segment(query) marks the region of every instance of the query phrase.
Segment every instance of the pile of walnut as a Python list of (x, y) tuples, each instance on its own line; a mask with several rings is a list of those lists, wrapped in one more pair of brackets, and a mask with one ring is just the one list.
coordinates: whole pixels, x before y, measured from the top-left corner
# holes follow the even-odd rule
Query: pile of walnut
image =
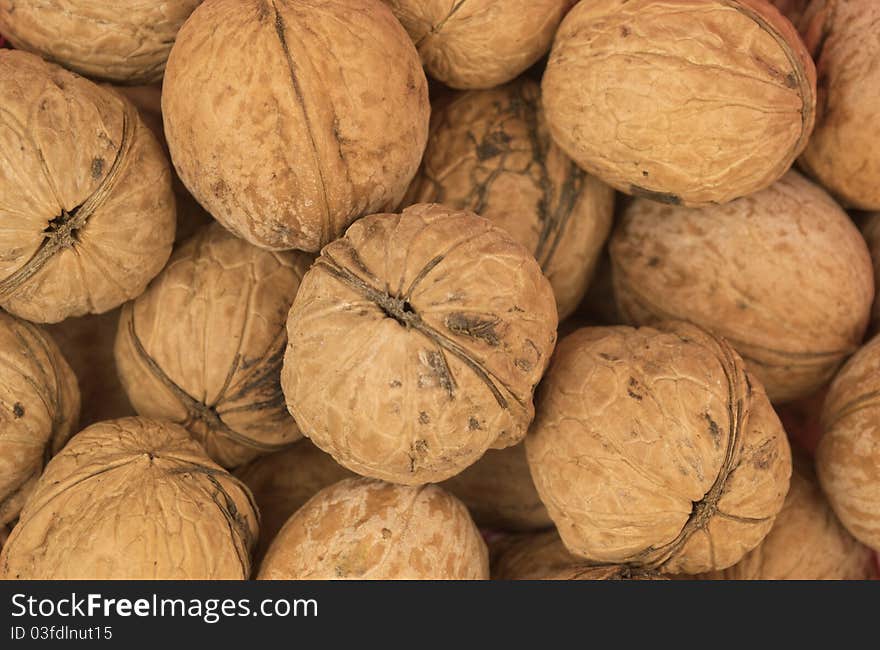
[(864, 579), (876, 576), (880, 534), (880, 338), (875, 286), (880, 274), (880, 2), (864, 0), (160, 0), (120, 12), (86, 0), (0, 1), (0, 579)]

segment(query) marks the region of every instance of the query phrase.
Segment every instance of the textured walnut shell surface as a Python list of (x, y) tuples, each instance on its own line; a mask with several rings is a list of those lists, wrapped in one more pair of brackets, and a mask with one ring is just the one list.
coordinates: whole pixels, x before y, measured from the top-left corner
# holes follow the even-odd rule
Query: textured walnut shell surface
[(64, 445), (77, 423), (80, 405), (80, 395), (75, 375), (52, 338), (41, 328), (0, 311), (0, 528), (16, 518), (39, 477), (48, 459)]
[(459, 501), (436, 486), (413, 487), (390, 484), (370, 479), (345, 479), (319, 492), (288, 520), (270, 547), (258, 575), (260, 580), (329, 579), (380, 580), (483, 580), (489, 577), (488, 551), (466, 508)]
[(863, 238), (846, 213), (819, 187), (792, 171), (769, 188), (724, 205), (697, 209), (667, 206), (641, 198), (631, 202), (620, 219), (610, 245), (616, 301), (625, 322), (642, 325), (669, 319), (686, 319), (724, 337), (741, 354), (774, 402), (805, 397), (829, 381), (843, 360), (858, 349), (868, 323), (874, 292), (871, 258)]
[(784, 504), (770, 532), (760, 545), (749, 553), (737, 564), (723, 571), (701, 577), (709, 579), (752, 580), (859, 580), (871, 578), (874, 574), (873, 555), (869, 549), (857, 541), (845, 530), (832, 511), (819, 486), (810, 459), (795, 457), (790, 488)]
[(462, 501), (467, 507), (477, 524), (485, 528), (515, 531), (530, 531), (550, 528), (553, 523), (534, 486), (526, 460), (524, 445), (518, 445), (498, 450), (489, 449), (482, 458), (459, 474), (443, 482), (441, 486)]
[(791, 463), (787, 438), (760, 385), (747, 375), (743, 362), (727, 343), (692, 325), (666, 322), (661, 329), (617, 327), (581, 329), (561, 341), (538, 395), (537, 418), (526, 441), (529, 464), (538, 490), (568, 549), (594, 563), (630, 565), (669, 572), (695, 573), (732, 566), (765, 537), (782, 505), (788, 486)]
[(165, 64), (176, 34), (182, 24), (202, 0), (164, 0), (145, 2), (134, 0), (96, 2), (92, 0), (0, 0), (0, 30), (16, 48), (33, 52), (86, 76), (123, 83), (150, 83), (162, 80)]
[[(875, 289), (880, 286), (880, 212), (876, 212), (865, 215), (861, 222), (861, 231), (867, 243), (870, 252), (874, 270), (874, 279)], [(875, 295), (875, 299), (872, 309), (872, 330), (875, 331), (880, 327), (880, 297)]]
[(559, 23), (574, 0), (385, 0), (413, 39), (429, 75), (454, 88), (465, 89), (491, 88), (512, 80), (540, 59), (549, 49)]
[(816, 85), (814, 66), (793, 25), (763, 0), (595, 0), (580, 3), (562, 20), (542, 83), (544, 105), (551, 131), (558, 144), (585, 170), (624, 192), (665, 202), (694, 206), (722, 203), (764, 188), (783, 175), (805, 146), (815, 119)]
[(250, 553), (257, 536), (259, 517), (248, 489), (208, 458), (200, 446), (180, 426), (142, 418), (125, 418), (96, 424), (75, 435), (47, 467), (0, 556), (0, 579), (110, 579), (119, 580), (248, 579), (251, 570)]
[(802, 35), (816, 60), (819, 77), (819, 101), (816, 127), (806, 149), (800, 159), (800, 165), (849, 207), (871, 210), (880, 210), (880, 70), (876, 63), (880, 55), (880, 4), (873, 0), (812, 0), (801, 22)]
[(427, 137), (429, 114), (427, 84), (415, 47), (389, 9), (377, 0), (214, 0), (199, 7), (183, 27), (169, 59), (162, 97), (166, 131), (175, 167), (192, 195), (220, 222), (253, 244), (272, 249), (296, 248), (313, 252), (340, 236), (351, 222), (366, 214), (396, 208), (419, 165)]
[(854, 537), (875, 550), (880, 551), (880, 397), (880, 337), (875, 337), (848, 361), (835, 378), (826, 397), (822, 417), (824, 432), (817, 450), (816, 469), (823, 489), (839, 519)]
[(307, 440), (302, 440), (288, 448), (257, 459), (234, 472), (252, 491), (261, 515), (260, 536), (255, 557), (261, 558), (274, 538), (289, 518), (303, 505), (319, 491), (337, 482), (355, 476), (333, 460), (331, 456), (323, 452)]
[(142, 296), (123, 307), (115, 347), (115, 358), (123, 386), (138, 413), (145, 416), (166, 419), (182, 424), (206, 449), (209, 455), (223, 466), (233, 467), (288, 445), (300, 437), (299, 430), (287, 412), (279, 380), (285, 347), (287, 315), (302, 277), (313, 258), (305, 253), (264, 251), (235, 237), (218, 225), (213, 223), (176, 250), (168, 265)]
[(522, 439), (534, 415), (533, 392), (544, 371), (555, 344), (557, 319), (553, 291), (531, 254), (504, 231), (472, 213), (451, 211), (441, 205), (417, 205), (406, 209), (402, 215), (376, 214), (356, 222), (343, 237), (326, 247), (303, 280), (288, 319), (288, 345), (281, 379), (288, 407), (305, 435), (347, 468), (363, 475), (406, 484), (421, 484), (449, 479), (480, 458), (489, 447), (508, 447)]
[(70, 316), (105, 312), (140, 294), (169, 258), (174, 235), (175, 211), (168, 164), (158, 143), (139, 117), (135, 108), (112, 92), (27, 53), (0, 50), (0, 149), (2, 156), (0, 174), (0, 307), (31, 321), (56, 322)]
[(610, 187), (579, 169), (551, 139), (540, 103), (540, 88), (536, 82), (524, 78), (500, 88), (462, 93), (434, 109), (428, 143), (422, 165), (403, 203), (434, 202), (458, 209), (471, 210), (502, 227), (534, 254), (554, 289), (560, 320), (570, 315), (584, 296), (602, 247), (609, 234), (613, 215), (614, 193)]

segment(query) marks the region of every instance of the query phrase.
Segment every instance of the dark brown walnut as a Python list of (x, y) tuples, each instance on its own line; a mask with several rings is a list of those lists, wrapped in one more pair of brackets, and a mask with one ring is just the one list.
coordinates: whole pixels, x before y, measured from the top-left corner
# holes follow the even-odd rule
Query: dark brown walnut
[(67, 319), (47, 328), (76, 375), (81, 397), (79, 424), (80, 429), (101, 421), (136, 415), (135, 411), (124, 390), (118, 375), (113, 350), (120, 314), (120, 308), (107, 313)]
[(429, 74), (453, 88), (466, 89), (481, 89), (494, 87), (512, 80), (540, 59), (549, 49), (560, 21), (575, 0), (385, 0), (409, 33)]
[(441, 486), (462, 501), (468, 508), (476, 523), (485, 528), (515, 531), (531, 531), (549, 528), (553, 523), (538, 495), (530, 475), (523, 444), (519, 444), (505, 449), (487, 451), (482, 458), (459, 474), (443, 482)]
[(874, 337), (847, 362), (831, 385), (824, 404), (822, 418), (824, 433), (817, 450), (816, 467), (821, 485), (838, 518), (854, 537), (875, 550), (880, 551), (880, 337)]
[(80, 404), (80, 395), (74, 374), (55, 342), (43, 329), (0, 311), (0, 529), (14, 521), (41, 474), (48, 459), (62, 447), (76, 426)]
[(771, 187), (731, 203), (694, 210), (638, 199), (631, 202), (620, 219), (610, 245), (616, 301), (625, 322), (638, 325), (673, 319), (689, 320), (725, 338), (743, 357), (774, 403), (807, 396), (829, 381), (842, 362), (859, 347), (869, 320), (874, 291), (873, 272), (868, 248), (851, 219), (824, 191), (792, 170)]
[(880, 69), (876, 64), (880, 54), (880, 4), (873, 0), (812, 0), (801, 22), (802, 34), (817, 63), (819, 79), (819, 97), (816, 127), (807, 147), (800, 159), (800, 165), (849, 207), (880, 211)]
[(264, 251), (234, 237), (216, 223), (205, 228), (175, 251), (168, 265), (140, 298), (122, 308), (115, 348), (116, 364), (126, 393), (139, 414), (183, 424), (217, 463), (230, 468), (281, 448), (300, 438), (299, 430), (287, 412), (279, 380), (286, 342), (286, 318), (302, 277), (313, 258), (305, 253)]
[(202, 0), (153, 0), (146, 2), (127, 0), (120, 2), (96, 2), (92, 0), (0, 0), (0, 32), (17, 48), (32, 52), (86, 76), (122, 83), (150, 83), (160, 81), (177, 31)]
[(872, 552), (849, 534), (834, 515), (818, 484), (812, 464), (808, 458), (795, 456), (790, 489), (783, 507), (770, 532), (761, 544), (735, 565), (723, 571), (699, 576), (705, 579), (751, 580), (860, 580), (874, 577), (875, 571)]
[(213, 0), (199, 7), (181, 30), (170, 56), (162, 96), (166, 132), (175, 167), (190, 192), (219, 222), (249, 242), (268, 249), (294, 248), (314, 252), (341, 235), (349, 224), (365, 214), (396, 208), (418, 167), (426, 143), (430, 110), (426, 80), (415, 48), (398, 21), (380, 0)]
[(288, 448), (257, 459), (239, 469), (234, 473), (252, 490), (261, 515), (260, 537), (255, 555), (257, 560), (263, 557), (270, 544), (288, 519), (319, 491), (341, 480), (353, 477), (352, 473), (334, 461), (332, 457), (320, 450), (307, 440), (302, 440)]
[(606, 327), (581, 329), (561, 340), (539, 394), (536, 420), (526, 441), (529, 464), (538, 490), (568, 550), (594, 564), (622, 564), (669, 573), (696, 573), (729, 567), (758, 545), (769, 531), (787, 493), (792, 462), (786, 435), (760, 384), (747, 373), (744, 362), (726, 342), (693, 325), (670, 321), (655, 328)]
[(0, 554), (0, 579), (33, 580), (178, 580), (247, 579), (251, 571), (250, 554), (257, 536), (259, 516), (248, 489), (206, 456), (203, 449), (178, 425), (141, 418), (125, 418), (96, 424), (77, 434), (49, 464), (27, 503), (16, 526)]
[(497, 89), (462, 93), (434, 108), (428, 144), (421, 168), (404, 199), (404, 204), (435, 202), (457, 209), (471, 210), (501, 226), (533, 253), (553, 286), (560, 320), (571, 314), (585, 294), (602, 247), (609, 234), (613, 215), (614, 193), (611, 188), (580, 170), (551, 140), (540, 104), (540, 89), (537, 83), (527, 78)]
[(258, 574), (259, 580), (483, 580), (489, 578), (488, 551), (466, 508), (459, 501), (436, 486), (409, 487), (363, 478), (354, 478), (341, 481), (319, 492), (289, 519), (271, 545)]
[(593, 0), (577, 4), (561, 23), (542, 83), (544, 105), (553, 138), (583, 169), (623, 192), (667, 203), (694, 206), (723, 203), (763, 189), (782, 176), (805, 147), (815, 119), (816, 79), (813, 62), (792, 24), (763, 0)]
[[(867, 243), (870, 253), (874, 270), (874, 279), (875, 289), (880, 286), (880, 212), (875, 212), (863, 216), (860, 223), (862, 233)], [(873, 304), (871, 321), (872, 321), (871, 329), (875, 332), (880, 328), (880, 297), (876, 296)]]
[(353, 224), (344, 237), (327, 246), (303, 280), (288, 319), (288, 345), (281, 379), (288, 407), (305, 435), (345, 466), (358, 474), (404, 484), (421, 484), (449, 479), (480, 458), (489, 447), (508, 447), (522, 440), (534, 415), (533, 394), (555, 345), (557, 318), (552, 288), (529, 252), (486, 218), (436, 205), (419, 204), (406, 209), (401, 215), (383, 214), (369, 216)]
[(114, 93), (30, 54), (0, 49), (0, 148), (2, 159), (0, 175), (0, 307), (31, 321), (57, 322), (71, 316), (105, 312), (140, 294), (167, 261), (174, 237), (175, 213), (169, 165), (160, 147), (132, 105)]

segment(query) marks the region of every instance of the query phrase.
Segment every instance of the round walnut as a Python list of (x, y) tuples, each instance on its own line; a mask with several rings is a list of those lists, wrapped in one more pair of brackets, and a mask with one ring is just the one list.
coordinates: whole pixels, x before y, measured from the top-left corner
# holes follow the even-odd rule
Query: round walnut
[(436, 486), (406, 487), (369, 479), (346, 479), (319, 492), (288, 520), (270, 547), (257, 577), (262, 580), (318, 580), (341, 579), (366, 580), (480, 580), (489, 578), (488, 551), (466, 508), (456, 499)]
[(829, 381), (843, 360), (859, 347), (868, 323), (874, 294), (872, 262), (866, 244), (849, 216), (821, 189), (792, 170), (770, 188), (730, 203), (696, 210), (669, 206), (640, 198), (630, 202), (620, 220), (610, 245), (616, 301), (625, 321), (636, 326), (671, 319), (689, 320), (725, 338), (740, 353), (774, 402), (805, 397)]
[(695, 573), (733, 566), (768, 533), (788, 491), (791, 462), (787, 438), (759, 383), (747, 373), (744, 363), (728, 344), (693, 325), (672, 321), (653, 328), (606, 327), (580, 329), (561, 341), (542, 386), (535, 424), (525, 444), (534, 482), (569, 551), (594, 563), (620, 564), (672, 573)]
[(454, 88), (465, 89), (491, 88), (512, 80), (540, 59), (549, 49), (558, 25), (575, 0), (385, 0), (413, 39), (429, 75)]
[(140, 294), (167, 261), (174, 237), (175, 213), (169, 166), (157, 141), (139, 117), (135, 108), (115, 93), (27, 53), (0, 50), (0, 150), (3, 158), (0, 174), (0, 307), (31, 321), (56, 322), (71, 316), (105, 312)]
[(430, 108), (426, 80), (413, 44), (390, 10), (379, 0), (213, 0), (200, 6), (183, 27), (169, 59), (162, 100), (167, 138), (177, 171), (190, 192), (216, 219), (249, 242), (270, 249), (296, 248), (313, 252), (340, 236), (348, 225), (365, 214), (396, 208), (418, 167), (426, 143)]
[(802, 34), (817, 63), (819, 78), (819, 98), (816, 128), (800, 161), (800, 165), (849, 207), (871, 210), (880, 210), (880, 68), (876, 63), (880, 55), (880, 4), (874, 0), (812, 0), (801, 23)]
[(0, 30), (15, 47), (32, 52), (86, 76), (124, 83), (152, 83), (162, 80), (165, 64), (176, 34), (183, 23), (202, 0), (169, 0), (97, 2), (93, 0), (0, 0)]
[(735, 565), (723, 571), (701, 577), (707, 579), (750, 580), (859, 580), (873, 578), (875, 571), (872, 552), (849, 534), (834, 515), (817, 482), (810, 459), (796, 457), (793, 467), (790, 490), (770, 532), (761, 544)]
[(584, 296), (603, 245), (609, 234), (613, 215), (614, 193), (611, 188), (580, 170), (553, 142), (549, 134), (540, 104), (540, 88), (536, 82), (525, 78), (501, 88), (463, 93), (434, 109), (428, 144), (422, 166), (405, 199), (405, 203), (436, 202), (456, 209), (471, 210), (501, 226), (533, 253), (553, 286), (560, 320), (570, 315)]
[(472, 213), (453, 211), (439, 205), (419, 205), (406, 209), (402, 215), (378, 214), (360, 220), (340, 239), (327, 246), (303, 280), (288, 319), (289, 346), (284, 361), (282, 384), (289, 408), (305, 435), (344, 466), (359, 474), (403, 484), (421, 484), (449, 479), (480, 458), (489, 447), (508, 447), (522, 440), (534, 415), (533, 392), (544, 371), (555, 344), (557, 320), (553, 291), (533, 257), (504, 231)]
[[(861, 222), (861, 231), (867, 243), (870, 252), (874, 270), (874, 279), (875, 289), (880, 286), (880, 212), (876, 212), (865, 215)], [(872, 330), (877, 331), (880, 326), (880, 296), (875, 295), (875, 299), (872, 309)]]
[(557, 35), (543, 80), (544, 105), (553, 138), (581, 167), (623, 192), (673, 204), (695, 206), (722, 203), (764, 188), (783, 175), (803, 149), (812, 130), (816, 99), (814, 66), (793, 25), (763, 0), (593, 0), (579, 3), (565, 18)]
[(139, 415), (165, 419), (184, 425), (218, 463), (231, 468), (287, 445), (301, 437), (298, 429), (287, 412), (279, 380), (286, 341), (285, 323), (302, 276), (313, 258), (305, 253), (264, 251), (236, 238), (215, 223), (204, 229), (175, 251), (168, 265), (142, 296), (122, 309), (114, 352), (122, 384)]
[(48, 465), (0, 556), (0, 579), (51, 580), (121, 580), (248, 579), (251, 569), (250, 553), (257, 536), (258, 515), (249, 490), (209, 459), (180, 426), (142, 418), (126, 418), (96, 424), (78, 433)]
[(531, 531), (549, 528), (553, 523), (534, 486), (526, 459), (524, 446), (520, 444), (504, 449), (487, 451), (482, 458), (459, 474), (440, 485), (462, 501), (468, 508), (477, 524), (485, 528), (515, 531)]
[(50, 457), (64, 445), (77, 423), (80, 405), (80, 396), (75, 375), (56, 344), (43, 329), (0, 311), (0, 528), (15, 520)]
[(288, 448), (257, 459), (234, 472), (252, 491), (261, 515), (260, 536), (255, 557), (261, 558), (276, 535), (290, 517), (320, 490), (346, 478), (351, 478), (353, 474), (334, 461), (331, 456), (323, 452), (307, 440), (302, 440)]
[(880, 551), (880, 397), (880, 336), (874, 338), (850, 359), (834, 380), (826, 397), (822, 418), (824, 433), (817, 451), (816, 468), (823, 489), (839, 519), (854, 537), (875, 550)]

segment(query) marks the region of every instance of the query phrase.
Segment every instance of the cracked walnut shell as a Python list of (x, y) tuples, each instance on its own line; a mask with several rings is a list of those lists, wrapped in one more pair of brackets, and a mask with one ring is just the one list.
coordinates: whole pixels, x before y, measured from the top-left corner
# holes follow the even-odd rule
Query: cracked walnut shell
[(156, 139), (142, 121), (134, 107), (117, 94), (28, 53), (0, 49), (0, 197), (0, 307), (29, 320), (54, 323), (68, 317), (108, 311), (140, 294), (170, 256), (175, 228), (175, 209), (168, 163)]
[(723, 203), (767, 187), (784, 174), (804, 148), (813, 126), (816, 100), (815, 68), (793, 25), (763, 0), (593, 0), (577, 4), (561, 23), (542, 82), (544, 105), (553, 138), (583, 169), (623, 192), (668, 203), (695, 206)]
[(168, 62), (162, 99), (167, 139), (178, 175), (199, 203), (226, 227), (253, 244), (270, 249), (298, 249), (314, 252), (341, 235), (347, 226), (362, 215), (396, 208), (418, 167), (426, 143), (430, 110), (426, 79), (413, 43), (389, 9), (379, 0), (213, 0), (200, 6), (181, 30)]
[(290, 444), (302, 436), (287, 411), (279, 380), (286, 342), (287, 315), (302, 277), (313, 258), (305, 253), (265, 251), (242, 241), (214, 222), (176, 250), (169, 263), (142, 296), (122, 308), (114, 355), (123, 386), (137, 412), (147, 417), (167, 419), (183, 425), (203, 445), (210, 456), (221, 465), (233, 467)]
[(724, 205), (697, 209), (668, 206), (637, 198), (626, 207), (610, 243), (616, 301), (624, 321), (638, 326), (675, 318), (690, 321), (724, 337), (741, 355), (774, 403), (805, 397), (829, 381), (842, 362), (859, 347), (869, 320), (874, 291), (872, 263), (865, 241), (847, 214), (823, 190), (793, 171), (767, 189)]
[(48, 465), (0, 555), (0, 579), (99, 580), (248, 579), (251, 568), (250, 553), (257, 534), (258, 516), (249, 491), (237, 480), (211, 461), (181, 426), (142, 418), (125, 418), (96, 424), (78, 433)]
[(510, 81), (539, 60), (548, 50), (560, 21), (575, 0), (385, 0), (415, 42), (423, 63), (431, 76), (453, 88), (466, 89), (490, 88)]
[(0, 311), (0, 436), (0, 528), (14, 521), (41, 474), (47, 460), (64, 445), (77, 423), (80, 405), (80, 395), (75, 375), (52, 338), (41, 328)]
[(434, 485), (415, 487), (394, 485), (371, 479), (358, 478), (343, 480), (319, 492), (289, 519), (270, 547), (258, 575), (259, 580), (483, 580), (489, 577), (488, 552), (480, 534), (463, 505), (455, 498)]
[(342, 238), (327, 246), (303, 280), (288, 319), (288, 346), (281, 380), (288, 407), (305, 435), (340, 463), (358, 474), (404, 484), (437, 482), (455, 475), (479, 459), (488, 448), (512, 446), (522, 439), (534, 415), (533, 392), (544, 371), (555, 344), (557, 320), (553, 291), (533, 257), (504, 231), (474, 213), (454, 211), (439, 205), (419, 204), (399, 214), (372, 215), (356, 222)]
[(560, 321), (571, 314), (584, 297), (602, 248), (609, 234), (613, 217), (614, 193), (610, 187), (585, 173), (566, 156), (550, 137), (540, 103), (540, 88), (536, 82), (524, 78), (500, 88), (462, 93), (434, 108), (428, 143), (422, 165), (405, 198), (405, 203), (436, 202), (457, 209), (471, 210), (501, 226), (534, 254), (554, 289)]
[(749, 376), (741, 359), (727, 343), (692, 325), (674, 321), (654, 328), (605, 327), (581, 329), (561, 340), (539, 394), (536, 420), (525, 444), (535, 484), (569, 551), (594, 563), (623, 564), (670, 573), (695, 573), (730, 567), (761, 542), (770, 529), (788, 490), (791, 461), (787, 438), (759, 383)]

